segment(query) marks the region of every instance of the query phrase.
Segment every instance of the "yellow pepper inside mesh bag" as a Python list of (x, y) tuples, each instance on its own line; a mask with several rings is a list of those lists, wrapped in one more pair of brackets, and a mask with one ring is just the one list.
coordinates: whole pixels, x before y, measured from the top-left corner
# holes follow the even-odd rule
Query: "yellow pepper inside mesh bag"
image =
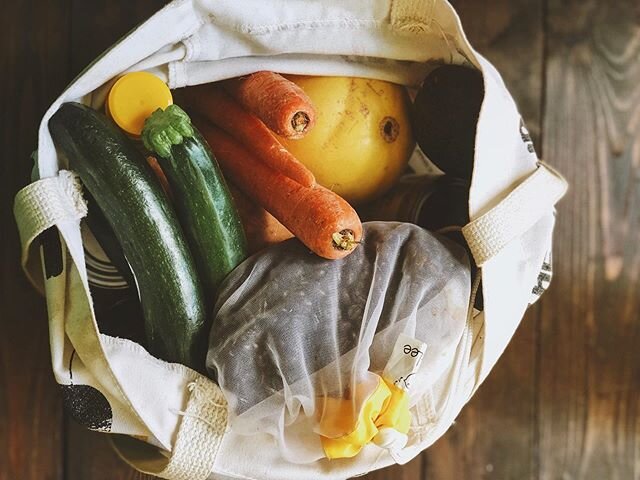
[(451, 357), (460, 340), (467, 318), (471, 285), (470, 265), (465, 250), (458, 245), (412, 224), (391, 222), (364, 223), (364, 241), (352, 254), (341, 260), (324, 260), (314, 255), (294, 238), (251, 257), (234, 270), (221, 287), (210, 338), (207, 368), (220, 385), (229, 403), (231, 429), (243, 435), (268, 434), (274, 436), (283, 458), (296, 463), (312, 462), (322, 458), (342, 458), (357, 455), (369, 442), (385, 448), (402, 448), (410, 434), (413, 405), (450, 369)]

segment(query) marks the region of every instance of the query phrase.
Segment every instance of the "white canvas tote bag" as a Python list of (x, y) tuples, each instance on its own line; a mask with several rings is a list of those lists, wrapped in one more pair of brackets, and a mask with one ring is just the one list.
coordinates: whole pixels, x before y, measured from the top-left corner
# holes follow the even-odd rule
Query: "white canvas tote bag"
[[(537, 158), (513, 100), (495, 68), (469, 45), (454, 9), (444, 0), (242, 0), (175, 0), (125, 37), (85, 70), (50, 107), (41, 122), (34, 182), (18, 193), (14, 206), (22, 244), (22, 265), (34, 285), (46, 294), (53, 370), (71, 414), (89, 428), (113, 434), (113, 443), (123, 458), (139, 470), (169, 479), (344, 479), (395, 463), (406, 463), (443, 435), (503, 352), (527, 308), (547, 287), (551, 273), (551, 246), (555, 204), (568, 188), (561, 176)], [(80, 225), (86, 211), (78, 180), (55, 151), (46, 123), (63, 102), (78, 101), (100, 108), (111, 83), (124, 72), (146, 70), (158, 75), (173, 89), (266, 70), (295, 74), (356, 76), (380, 79), (416, 87), (422, 82), (431, 62), (465, 64), (481, 70), (485, 93), (477, 126), (474, 166), (469, 202), (470, 223), (462, 229), (479, 270), (484, 301), (483, 311), (470, 310), (459, 344), (450, 353), (451, 360), (444, 373), (411, 408), (412, 423), (407, 446), (396, 451), (369, 444), (354, 458), (298, 464), (283, 460), (272, 438), (265, 434), (242, 436), (228, 428), (226, 400), (216, 384), (190, 369), (154, 358), (135, 342), (99, 333), (93, 310)]]

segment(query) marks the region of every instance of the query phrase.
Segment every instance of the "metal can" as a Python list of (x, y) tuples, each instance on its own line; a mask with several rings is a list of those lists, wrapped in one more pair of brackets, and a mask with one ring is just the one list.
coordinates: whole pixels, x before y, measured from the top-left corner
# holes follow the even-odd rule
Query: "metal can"
[(450, 227), (455, 228), (464, 226), (468, 221), (468, 211), (469, 181), (445, 175), (410, 175), (402, 178), (391, 191), (372, 203), (362, 211), (362, 216), (366, 220), (396, 221), (414, 223), (432, 231), (436, 231)]
[(415, 223), (423, 227), (433, 231), (452, 230), (458, 230), (469, 222), (469, 197), (470, 181), (463, 179), (446, 175), (439, 178), (431, 193), (422, 204)]

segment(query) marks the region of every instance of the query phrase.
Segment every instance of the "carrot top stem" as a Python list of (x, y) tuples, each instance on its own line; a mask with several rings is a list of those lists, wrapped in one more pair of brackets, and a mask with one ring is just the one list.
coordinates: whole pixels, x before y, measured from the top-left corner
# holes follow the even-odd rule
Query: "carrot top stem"
[(308, 128), (310, 121), (308, 114), (302, 111), (297, 111), (294, 115), (291, 120), (291, 125), (294, 131), (298, 133), (302, 133)]
[(346, 229), (339, 232), (333, 233), (332, 238), (335, 249), (347, 251), (353, 250), (359, 242), (355, 240), (355, 236), (353, 230)]

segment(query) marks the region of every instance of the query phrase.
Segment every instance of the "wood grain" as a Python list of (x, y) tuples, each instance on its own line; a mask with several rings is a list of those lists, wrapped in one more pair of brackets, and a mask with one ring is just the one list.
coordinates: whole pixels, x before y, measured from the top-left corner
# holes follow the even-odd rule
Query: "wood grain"
[[(425, 452), (425, 467), (424, 478), (431, 480), (449, 480), (490, 478), (504, 480), (519, 480), (537, 478), (537, 444), (536, 403), (538, 326), (536, 322), (538, 311), (536, 306), (528, 311), (510, 344), (492, 372), (446, 435)], [(517, 103), (539, 150), (543, 69), (543, 1), (520, 0), (516, 1), (503, 0), (491, 2), (472, 0), (457, 0), (452, 3), (457, 10), (472, 45), (492, 62), (500, 72)]]
[(20, 248), (12, 212), (13, 197), (20, 188), (29, 183), (33, 163), (29, 157), (36, 146), (39, 121), (46, 108), (61, 91), (67, 79), (69, 63), (68, 46), (69, 10), (64, 3), (52, 2), (21, 1), (4, 3), (0, 20), (0, 72), (0, 90), (3, 94), (3, 104), (0, 110), (0, 133), (2, 157), (0, 164), (0, 221), (3, 227), (0, 243), (2, 265), (0, 295), (2, 330), (0, 337), (0, 479), (43, 480), (61, 480), (63, 472), (63, 438), (61, 398), (51, 370), (44, 299), (39, 296), (28, 283), (19, 265)]
[(66, 470), (65, 480), (149, 480), (156, 478), (138, 472), (122, 461), (111, 447), (107, 434), (88, 431), (82, 426), (70, 420), (67, 429)]
[(366, 480), (418, 480), (424, 478), (423, 471), (423, 463), (424, 461), (422, 455), (420, 455), (405, 465), (393, 465), (381, 470), (376, 471), (360, 477), (354, 477), (356, 478)]
[(540, 479), (566, 478), (623, 480), (640, 478), (640, 296), (638, 290), (640, 271), (640, 229), (638, 211), (640, 204), (640, 47), (640, 4), (633, 0), (612, 2), (550, 0), (548, 12), (548, 49), (544, 135), (547, 158), (566, 175), (572, 186), (569, 196), (560, 204), (556, 234), (556, 271), (554, 285), (542, 306), (540, 406)]
[(73, 76), (70, 80), (99, 56), (103, 52), (169, 2), (165, 0), (116, 0), (112, 1), (104, 0), (93, 0), (89, 1), (77, 0), (70, 0), (72, 7), (72, 26), (71, 35), (73, 40), (72, 59), (72, 66)]

